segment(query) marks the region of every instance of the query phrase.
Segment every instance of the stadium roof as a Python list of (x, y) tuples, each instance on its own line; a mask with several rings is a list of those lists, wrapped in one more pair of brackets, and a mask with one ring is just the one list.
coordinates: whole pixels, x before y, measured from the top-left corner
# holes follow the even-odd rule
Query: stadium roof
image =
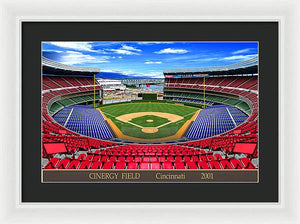
[(49, 59), (43, 56), (42, 57), (42, 62), (43, 74), (63, 75), (72, 75), (81, 76), (79, 75), (86, 76), (90, 76), (96, 74), (97, 74), (101, 71), (100, 70), (99, 68), (87, 67), (81, 67), (66, 65)]
[(252, 58), (244, 61), (229, 65), (223, 66), (203, 67), (190, 68), (174, 69), (167, 69), (162, 72), (165, 74), (172, 74), (181, 73), (179, 74), (188, 73), (207, 73), (218, 74), (231, 71), (240, 72), (246, 72), (257, 73), (258, 63), (258, 56), (256, 56)]

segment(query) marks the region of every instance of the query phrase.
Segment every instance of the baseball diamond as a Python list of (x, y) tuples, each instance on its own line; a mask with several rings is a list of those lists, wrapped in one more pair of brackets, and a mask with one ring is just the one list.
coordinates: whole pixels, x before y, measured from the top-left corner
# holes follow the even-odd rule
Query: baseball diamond
[(105, 117), (117, 136), (116, 137), (134, 140), (146, 140), (150, 141), (165, 140), (181, 138), (186, 129), (189, 125), (188, 124), (197, 116), (193, 116), (200, 111), (198, 108), (175, 104), (147, 102), (141, 103), (130, 103), (126, 104), (105, 106), (100, 108), (98, 108), (103, 115)]

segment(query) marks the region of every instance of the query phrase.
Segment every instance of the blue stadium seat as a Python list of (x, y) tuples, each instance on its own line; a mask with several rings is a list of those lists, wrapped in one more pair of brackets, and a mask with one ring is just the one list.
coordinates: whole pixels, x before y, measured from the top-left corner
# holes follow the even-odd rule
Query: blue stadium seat
[(91, 107), (83, 105), (73, 105), (65, 108), (54, 115), (54, 119), (61, 125), (77, 133), (94, 138), (101, 139), (111, 139), (113, 136), (108, 127), (102, 114), (97, 110)]

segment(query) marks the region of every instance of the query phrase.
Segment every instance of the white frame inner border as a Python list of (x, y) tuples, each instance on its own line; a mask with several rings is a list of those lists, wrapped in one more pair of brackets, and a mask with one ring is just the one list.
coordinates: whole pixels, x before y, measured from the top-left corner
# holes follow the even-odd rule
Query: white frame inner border
[[(189, 0), (182, 2), (178, 0), (152, 1), (141, 0), (137, 1), (106, 0), (102, 1), (90, 0), (76, 0), (71, 4), (65, 0), (54, 0), (50, 3), (44, 0), (39, 1), (29, 0), (22, 1), (18, 0), (12, 1), (4, 0), (0, 2), (1, 53), (0, 60), (3, 83), (1, 90), (2, 96), (10, 92), (10, 97), (4, 97), (2, 103), (3, 107), (1, 111), (2, 124), (1, 133), (1, 156), (0, 219), (7, 223), (38, 223), (42, 222), (47, 223), (54, 222), (58, 220), (63, 223), (79, 223), (92, 222), (96, 220), (113, 223), (157, 223), (166, 222), (179, 223), (196, 220), (213, 223), (230, 223), (234, 221), (242, 221), (246, 223), (300, 223), (299, 173), (297, 167), (299, 153), (295, 139), (299, 136), (299, 118), (297, 117), (300, 106), (292, 99), (298, 99), (299, 68), (297, 64), (299, 57), (300, 46), (298, 42), (300, 31), (298, 24), (300, 12), (300, 4), (295, 0), (286, 1), (274, 0), (246, 0), (241, 4), (234, 0), (212, 0), (204, 3), (199, 1)], [(20, 164), (21, 140), (21, 34), (20, 26), (21, 21), (201, 21), (278, 21), (280, 26), (279, 33), (280, 40), (279, 51), (279, 167), (279, 203), (113, 203), (21, 203), (21, 168)], [(82, 214), (77, 216), (73, 214)]]

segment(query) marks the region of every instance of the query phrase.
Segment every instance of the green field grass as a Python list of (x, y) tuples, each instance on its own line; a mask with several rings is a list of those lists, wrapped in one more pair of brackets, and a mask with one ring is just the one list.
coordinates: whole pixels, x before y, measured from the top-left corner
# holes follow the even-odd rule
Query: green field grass
[[(145, 127), (156, 127), (165, 123), (169, 122), (169, 120), (165, 118), (160, 117), (152, 115), (146, 115), (144, 116), (132, 119), (131, 122), (132, 123)], [(147, 120), (152, 120), (152, 122), (147, 122)]]
[[(101, 107), (102, 112), (104, 113), (107, 118), (111, 119), (122, 132), (126, 135), (133, 137), (144, 139), (153, 139), (166, 137), (171, 136), (177, 133), (177, 132), (187, 120), (191, 118), (199, 108), (192, 107), (173, 104), (161, 103), (152, 103), (133, 103), (114, 105), (109, 106)], [(135, 113), (137, 112), (160, 112), (174, 114), (184, 117), (185, 118), (175, 123), (171, 123), (158, 129), (158, 132), (154, 133), (145, 133), (140, 130), (142, 129), (131, 124), (122, 122), (116, 119), (116, 117), (126, 114)], [(164, 118), (158, 117), (151, 115), (147, 115), (145, 116), (133, 119), (129, 122), (134, 122), (134, 123), (144, 127), (155, 127), (169, 121)], [(146, 120), (153, 120), (153, 123), (146, 122)], [(152, 124), (155, 123), (155, 125)]]

